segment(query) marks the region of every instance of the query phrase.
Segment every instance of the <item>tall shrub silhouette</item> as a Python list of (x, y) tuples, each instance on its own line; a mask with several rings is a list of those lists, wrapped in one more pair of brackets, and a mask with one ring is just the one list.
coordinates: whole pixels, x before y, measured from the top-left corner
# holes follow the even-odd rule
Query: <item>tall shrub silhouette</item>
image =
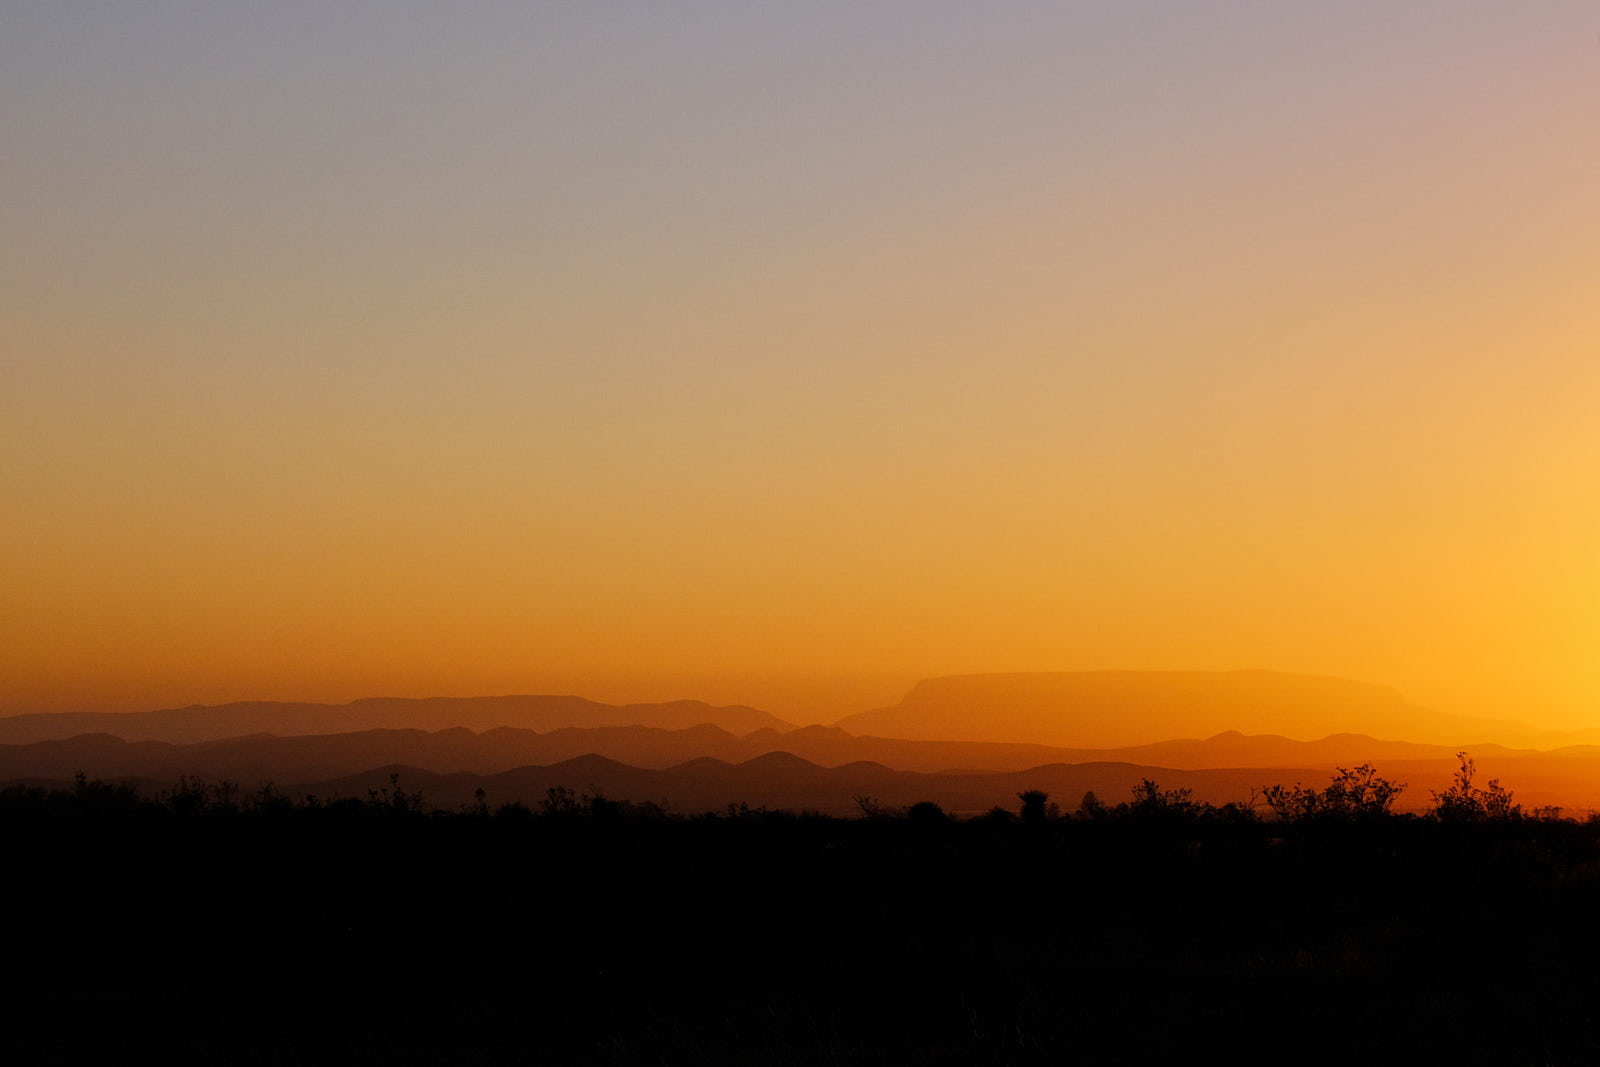
[(1025, 823), (1032, 824), (1043, 823), (1047, 816), (1046, 804), (1048, 800), (1048, 793), (1035, 789), (1030, 789), (1017, 794), (1018, 799), (1022, 802), (1020, 812), (1022, 818)]
[(1476, 773), (1474, 760), (1464, 751), (1456, 753), (1460, 763), (1449, 788), (1443, 791), (1430, 791), (1435, 803), (1432, 814), (1439, 819), (1449, 821), (1501, 821), (1519, 818), (1522, 813), (1521, 806), (1513, 802), (1511, 791), (1501, 786), (1498, 779), (1490, 779), (1486, 787), (1477, 787), (1472, 784)]

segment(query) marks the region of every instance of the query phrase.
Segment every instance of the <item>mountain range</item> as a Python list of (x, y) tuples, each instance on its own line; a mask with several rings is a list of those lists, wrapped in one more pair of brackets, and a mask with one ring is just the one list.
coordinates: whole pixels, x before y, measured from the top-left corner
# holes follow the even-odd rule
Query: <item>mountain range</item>
[(16, 744), (106, 732), (130, 741), (155, 740), (186, 744), (267, 732), (285, 736), (334, 734), (382, 728), (439, 731), (457, 726), (482, 731), (502, 726), (545, 731), (564, 727), (645, 726), (674, 730), (707, 723), (740, 735), (759, 728), (792, 729), (794, 725), (766, 712), (746, 706), (716, 706), (692, 700), (614, 706), (570, 695), (518, 695), (510, 696), (455, 698), (367, 698), (344, 704), (245, 702), (128, 713), (77, 712), (37, 713), (0, 718), (0, 743)]
[[(679, 731), (637, 726), (559, 729), (548, 733), (501, 727), (479, 733), (460, 727), (440, 731), (384, 730), (291, 737), (260, 735), (184, 744), (156, 741), (127, 741), (106, 733), (0, 747), (0, 780), (27, 777), (69, 778), (80, 771), (96, 778), (140, 777), (173, 780), (180, 776), (228, 777), (242, 782), (295, 781), (346, 775), (377, 766), (401, 764), (435, 772), (500, 773), (520, 766), (554, 763), (592, 754), (649, 769), (664, 769), (704, 756), (737, 763), (781, 751), (827, 767), (867, 761), (918, 773), (1008, 773), (1050, 763), (1116, 762), (1173, 769), (1197, 770), (1220, 767), (1298, 767), (1316, 769), (1367, 762), (1453, 760), (1455, 749), (1346, 734), (1311, 742), (1227, 732), (1205, 740), (1181, 740), (1113, 749), (1084, 749), (990, 743), (923, 741), (855, 736), (837, 728), (814, 726), (782, 732), (766, 728), (740, 736), (704, 723)], [(1485, 745), (1472, 750), (1479, 760), (1531, 757), (1542, 753)], [(1574, 748), (1551, 753), (1578, 756), (1600, 753), (1600, 749)]]
[[(1444, 790), (1458, 765), (1454, 749), (1345, 734), (1311, 742), (1227, 733), (1208, 739), (1099, 750), (856, 737), (834, 727), (755, 731), (740, 737), (711, 725), (672, 731), (643, 727), (568, 728), (547, 733), (513, 729), (385, 730), (293, 737), (260, 735), (180, 745), (155, 741), (125, 741), (105, 733), (0, 747), (0, 783), (65, 784), (75, 775), (135, 783), (151, 793), (173, 788), (179, 778), (233, 781), (249, 792), (268, 782), (293, 795), (364, 796), (398, 771), (410, 789), (424, 782), (430, 802), (460, 804), (481, 784), (498, 800), (537, 801), (551, 785), (599, 790), (616, 799), (656, 801), (681, 812), (737, 803), (834, 811), (851, 809), (856, 790), (896, 804), (928, 799), (961, 810), (1004, 802), (1022, 788), (1113, 790), (1101, 799), (1120, 801), (1144, 778), (1195, 789), (1198, 797), (1218, 803), (1248, 798), (1250, 786), (1324, 781), (1334, 768), (1372, 761), (1386, 775), (1411, 785), (1401, 808), (1425, 808), (1430, 790)], [(1581, 809), (1593, 804), (1595, 782), (1600, 781), (1600, 746), (1576, 746), (1544, 752), (1485, 745), (1472, 750), (1483, 779), (1499, 776), (1528, 804)], [(800, 766), (816, 770), (757, 780), (728, 768)], [(596, 766), (605, 774), (582, 778)]]
[[(1600, 795), (1600, 746), (1600, 731), (1548, 734), (1519, 723), (1451, 716), (1412, 706), (1392, 690), (1352, 682), (1266, 672), (1091, 672), (1070, 674), (956, 676), (919, 682), (899, 704), (846, 717), (839, 725), (797, 727), (757, 708), (696, 702), (614, 705), (565, 696), (361, 700), (342, 705), (252, 702), (126, 714), (73, 713), (0, 718), (0, 782), (65, 783), (77, 774), (170, 790), (179, 777), (232, 780), (249, 790), (269, 781), (290, 792), (364, 796), (399, 771), (410, 788), (425, 784), (430, 801), (460, 803), (482, 784), (496, 800), (537, 801), (551, 785), (600, 789), (616, 799), (656, 800), (682, 812), (739, 803), (835, 811), (851, 809), (859, 793), (896, 805), (927, 799), (964, 812), (1011, 801), (1019, 788), (1044, 788), (1073, 805), (1090, 788), (1114, 804), (1145, 777), (1217, 802), (1246, 798), (1251, 787), (1323, 779), (1333, 768), (1369, 762), (1411, 786), (1401, 806), (1424, 807), (1430, 790), (1447, 786), (1460, 749), (1470, 749), (1484, 779), (1499, 775), (1524, 803), (1585, 809)], [(1220, 722), (1232, 724), (1201, 738), (1188, 732)], [(1335, 724), (1342, 728), (1307, 737), (1304, 731)]]

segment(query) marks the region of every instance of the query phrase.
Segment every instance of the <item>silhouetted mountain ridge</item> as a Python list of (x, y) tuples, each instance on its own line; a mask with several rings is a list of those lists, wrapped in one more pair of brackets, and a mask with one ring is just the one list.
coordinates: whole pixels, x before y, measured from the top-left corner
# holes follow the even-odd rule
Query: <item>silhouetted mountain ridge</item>
[[(853, 736), (836, 728), (805, 728), (784, 733), (765, 729), (740, 737), (712, 725), (671, 731), (639, 726), (559, 729), (547, 733), (503, 727), (477, 733), (461, 726), (434, 732), (411, 729), (290, 737), (258, 735), (177, 745), (155, 741), (129, 742), (105, 733), (0, 747), (0, 780), (32, 776), (67, 778), (80, 771), (95, 777), (144, 777), (171, 781), (180, 776), (225, 777), (248, 784), (331, 778), (394, 763), (437, 772), (499, 773), (519, 766), (552, 764), (592, 754), (641, 768), (664, 769), (703, 757), (728, 766), (776, 752), (831, 768), (864, 761), (898, 770), (959, 773), (1009, 772), (1052, 763), (1120, 762), (1185, 769), (1288, 766), (1314, 768), (1403, 760), (1453, 760), (1457, 748), (1385, 741), (1348, 733), (1310, 742), (1226, 732), (1205, 740), (1178, 740), (1120, 749), (1073, 749), (974, 742), (913, 741)], [(1539, 753), (1477, 744), (1471, 750), (1481, 759), (1496, 760)], [(1564, 750), (1571, 759), (1600, 752), (1591, 748)]]
[(764, 727), (790, 731), (794, 726), (766, 712), (740, 705), (718, 707), (698, 701), (677, 701), (655, 704), (611, 705), (567, 695), (448, 698), (366, 698), (341, 705), (308, 703), (246, 702), (127, 713), (64, 712), (30, 714), (0, 718), (0, 743), (15, 744), (72, 737), (90, 733), (108, 733), (130, 741), (157, 740), (179, 743), (225, 739), (259, 732), (284, 736), (335, 734), (382, 728), (436, 730), (458, 727), (483, 730), (499, 727), (550, 730), (566, 727), (643, 726), (669, 730), (712, 724), (739, 735)]

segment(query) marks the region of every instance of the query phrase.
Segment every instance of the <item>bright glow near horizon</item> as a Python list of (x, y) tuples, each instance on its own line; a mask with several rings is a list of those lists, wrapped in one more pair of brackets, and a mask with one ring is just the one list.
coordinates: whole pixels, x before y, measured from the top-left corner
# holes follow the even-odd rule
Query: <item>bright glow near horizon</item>
[(1434, 707), (1562, 726), (1600, 725), (1600, 418), (1600, 16), (1592, 4), (829, 5), (704, 4), (439, 8), (429, 4), (120, 5), (10, 4), (0, 22), (0, 713), (220, 701), (574, 689), (605, 700), (697, 696), (825, 719), (893, 698), (916, 676), (984, 670), (1265, 667), (1382, 681)]

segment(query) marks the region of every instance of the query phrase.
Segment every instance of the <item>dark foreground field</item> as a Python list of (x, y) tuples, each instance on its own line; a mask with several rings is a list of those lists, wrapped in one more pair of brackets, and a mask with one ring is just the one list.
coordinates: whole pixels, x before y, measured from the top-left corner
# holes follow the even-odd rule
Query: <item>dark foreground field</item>
[(558, 795), (543, 809), (428, 813), (403, 793), (321, 807), (191, 789), (156, 803), (88, 782), (71, 794), (12, 789), (0, 795), (6, 941), (0, 1059), (10, 1063), (966, 1063), (1353, 1062), (1590, 1063), (1600, 1057), (1600, 828), (1571, 821), (1324, 813), (1287, 823), (1185, 805), (1169, 797), (1065, 818), (1040, 809), (955, 823), (931, 807), (850, 820), (754, 812), (690, 818)]

